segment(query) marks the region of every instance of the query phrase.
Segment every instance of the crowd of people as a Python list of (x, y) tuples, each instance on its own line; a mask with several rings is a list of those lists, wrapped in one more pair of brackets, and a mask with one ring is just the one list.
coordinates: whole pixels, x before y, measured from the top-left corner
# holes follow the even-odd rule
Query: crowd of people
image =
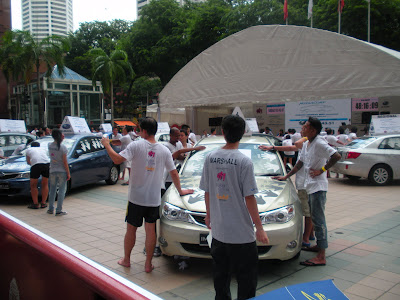
[[(238, 150), (240, 141), (245, 131), (245, 121), (238, 116), (230, 115), (222, 119), (222, 131), (226, 144), (220, 149), (210, 152), (206, 158), (200, 183), (200, 189), (204, 191), (206, 210), (205, 223), (212, 232), (211, 254), (213, 259), (214, 285), (217, 299), (231, 299), (230, 288), (231, 269), (236, 271), (238, 286), (238, 299), (247, 299), (255, 296), (257, 281), (257, 263), (258, 259), (256, 240), (267, 245), (269, 240), (260, 220), (256, 201), (254, 195), (258, 192), (253, 165), (250, 159)], [(164, 144), (158, 143), (155, 138), (158, 124), (153, 118), (146, 117), (140, 121), (138, 134), (131, 126), (125, 126), (120, 134), (116, 126), (110, 135), (103, 135), (101, 142), (114, 163), (121, 166), (119, 179), (125, 179), (125, 170), (128, 169), (129, 177), (122, 185), (129, 185), (128, 206), (125, 220), (127, 224), (124, 240), (124, 255), (117, 263), (128, 269), (131, 265), (131, 254), (135, 245), (137, 229), (144, 225), (146, 236), (144, 253), (146, 254), (145, 271), (149, 273), (153, 270), (152, 258), (161, 254), (156, 242), (157, 238), (156, 226), (163, 193), (173, 183), (181, 196), (193, 193), (191, 189), (182, 189), (176, 165), (182, 163), (189, 152), (205, 150), (205, 146), (195, 146), (197, 141), (196, 136), (186, 124), (179, 129), (174, 127), (170, 129), (170, 140)], [(357, 138), (357, 129), (352, 127), (350, 135), (346, 135), (344, 127), (338, 129), (339, 135), (333, 136), (333, 129), (327, 128), (323, 132), (321, 121), (311, 116), (298, 133), (295, 129), (289, 129), (286, 133), (281, 130), (278, 135), (282, 140), (282, 146), (259, 146), (262, 151), (284, 151), (284, 163), (294, 164), (293, 168), (286, 176), (278, 176), (271, 178), (277, 180), (286, 180), (296, 174), (296, 186), (301, 203), (305, 222), (302, 244), (302, 250), (316, 252), (316, 257), (300, 262), (306, 266), (318, 266), (326, 264), (325, 252), (328, 246), (328, 237), (325, 213), (326, 196), (328, 188), (327, 171), (341, 158), (335, 147), (347, 144)], [(66, 154), (66, 148), (62, 143), (64, 136), (58, 128), (51, 131), (54, 142), (48, 145), (49, 157), (36, 141), (26, 152), (27, 161), (31, 166), (31, 190), (33, 203), (28, 207), (34, 209), (47, 207), (46, 199), (49, 193), (49, 202), (48, 213), (53, 215), (56, 192), (58, 188), (58, 202), (55, 211), (55, 216), (68, 214), (62, 208), (67, 183), (70, 177)], [(37, 185), (39, 176), (42, 176), (42, 200), (39, 204)], [(218, 196), (222, 185), (229, 191), (229, 201)], [(228, 161), (227, 158), (233, 159), (238, 163), (223, 165), (212, 163), (216, 161)], [(208, 137), (217, 134), (214, 127), (210, 135), (204, 130), (202, 137)], [(272, 130), (266, 127), (264, 134), (273, 136)], [(220, 171), (224, 173), (223, 182), (219, 180)], [(310, 240), (316, 239), (316, 245), (311, 246)]]

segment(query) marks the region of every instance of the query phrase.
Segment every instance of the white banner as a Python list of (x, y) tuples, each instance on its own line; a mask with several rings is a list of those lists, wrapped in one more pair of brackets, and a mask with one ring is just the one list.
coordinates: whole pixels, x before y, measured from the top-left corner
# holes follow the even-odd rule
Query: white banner
[(0, 119), (0, 132), (25, 133), (26, 133), (26, 129), (25, 122), (24, 120), (16, 120), (4, 119)]
[(169, 134), (170, 132), (170, 128), (168, 122), (158, 122), (158, 125), (156, 134), (159, 134), (164, 133)]
[(65, 116), (65, 117), (61, 126), (61, 131), (65, 134), (78, 134), (91, 133), (90, 129), (89, 128), (85, 119), (83, 118), (69, 116)]
[(369, 132), (371, 136), (383, 134), (387, 134), (400, 133), (400, 114), (394, 114), (390, 115), (374, 115), (371, 117), (370, 130)]
[(335, 99), (331, 100), (308, 101), (294, 102), (290, 102), (286, 103), (285, 112), (285, 129), (293, 128), (299, 132), (303, 124), (307, 121), (309, 117), (317, 117), (321, 122), (323, 128), (328, 127), (337, 131), (338, 128), (343, 125), (349, 125), (351, 122), (351, 99)]

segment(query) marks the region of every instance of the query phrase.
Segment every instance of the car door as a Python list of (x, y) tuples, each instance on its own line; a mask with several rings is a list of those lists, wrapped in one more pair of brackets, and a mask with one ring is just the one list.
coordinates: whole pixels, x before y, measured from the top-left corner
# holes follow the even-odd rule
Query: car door
[(381, 143), (378, 148), (380, 152), (382, 157), (381, 156), (382, 161), (389, 165), (393, 171), (393, 178), (396, 179), (400, 178), (400, 137), (388, 137), (390, 138), (385, 138)]
[(90, 183), (95, 181), (96, 163), (96, 158), (93, 154), (94, 148), (91, 143), (91, 137), (82, 137), (77, 143), (72, 153), (71, 152), (72, 160), (69, 166), (70, 166), (71, 178), (73, 187), (82, 185)]
[(112, 163), (111, 159), (108, 154), (103, 145), (100, 137), (91, 137), (90, 140), (92, 150), (92, 154), (94, 161), (91, 166), (94, 173), (93, 176), (93, 181), (98, 181), (108, 179), (110, 170)]

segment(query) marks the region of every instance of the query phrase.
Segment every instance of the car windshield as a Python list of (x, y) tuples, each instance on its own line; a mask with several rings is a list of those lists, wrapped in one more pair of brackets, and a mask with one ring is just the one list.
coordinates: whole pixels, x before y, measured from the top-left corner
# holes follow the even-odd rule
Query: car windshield
[[(46, 152), (48, 152), (48, 144), (53, 142), (54, 140), (51, 138), (43, 138), (45, 139), (41, 139), (35, 140), (40, 143), (40, 147), (42, 147), (46, 149)], [(69, 139), (65, 138), (61, 143), (67, 147), (68, 154), (69, 153), (73, 146), (75, 142), (75, 140), (73, 139)], [(20, 153), (25, 156), (26, 148), (25, 150)], [(29, 148), (32, 146), (28, 145), (27, 148)]]
[(345, 146), (352, 149), (360, 148), (363, 148), (367, 146), (376, 140), (376, 137), (362, 137), (364, 138), (360, 138), (353, 141), (347, 145)]
[[(252, 144), (244, 143), (239, 145), (239, 149), (242, 153), (251, 158), (254, 166), (254, 171), (256, 176), (274, 176), (283, 175), (283, 172), (280, 161), (276, 153), (267, 151), (262, 151), (258, 148), (260, 144)], [(207, 154), (214, 150), (218, 149), (224, 146), (224, 144), (202, 144), (207, 148), (204, 150), (195, 152), (191, 155), (186, 163), (182, 172), (182, 176), (201, 176), (205, 158)]]

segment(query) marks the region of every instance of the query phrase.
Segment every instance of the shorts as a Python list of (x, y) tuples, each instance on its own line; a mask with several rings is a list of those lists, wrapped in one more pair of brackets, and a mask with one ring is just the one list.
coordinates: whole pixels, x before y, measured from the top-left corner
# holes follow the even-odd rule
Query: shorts
[(36, 164), (32, 166), (30, 172), (30, 178), (33, 179), (37, 179), (41, 176), (47, 178), (49, 178), (49, 168), (50, 164)]
[(160, 206), (154, 207), (148, 207), (135, 204), (134, 204), (130, 202), (128, 204), (127, 212), (125, 220), (126, 222), (135, 227), (141, 227), (143, 223), (143, 219), (144, 219), (146, 223), (154, 223), (160, 218), (159, 213)]
[(293, 155), (290, 155), (284, 154), (284, 157), (289, 158), (294, 158), (295, 157), (294, 153)]
[(305, 189), (301, 190), (298, 190), (298, 196), (300, 200), (303, 213), (304, 216), (307, 217), (311, 217), (311, 213), (308, 201), (308, 195)]

